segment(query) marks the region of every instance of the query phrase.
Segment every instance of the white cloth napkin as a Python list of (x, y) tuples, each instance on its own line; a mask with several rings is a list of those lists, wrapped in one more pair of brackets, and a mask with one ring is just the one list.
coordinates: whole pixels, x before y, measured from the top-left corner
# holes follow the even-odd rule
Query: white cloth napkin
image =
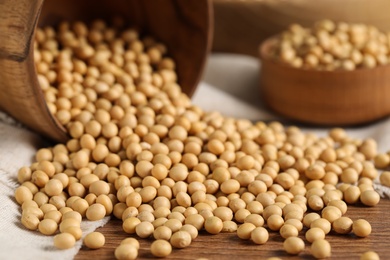
[[(71, 249), (62, 251), (54, 249), (52, 236), (45, 236), (38, 233), (26, 230), (20, 223), (21, 211), (20, 207), (14, 199), (14, 189), (20, 185), (17, 182), (17, 172), (20, 167), (29, 165), (33, 162), (33, 158), (37, 149), (45, 145), (44, 141), (38, 136), (32, 132), (25, 129), (4, 114), (0, 112), (0, 259), (72, 259), (77, 253), (81, 246), (81, 240), (77, 242), (76, 246)], [(109, 221), (108, 217), (100, 221), (95, 222), (87, 221), (83, 221), (82, 226), (84, 236)]]
[[(44, 141), (37, 135), (23, 128), (4, 114), (0, 113), (0, 259), (72, 259), (77, 253), (81, 246), (81, 241), (78, 242), (75, 248), (60, 251), (54, 248), (52, 237), (43, 236), (36, 232), (27, 231), (20, 223), (21, 211), (13, 197), (14, 190), (18, 186), (16, 176), (18, 169), (33, 162), (33, 156), (38, 148), (45, 146)], [(279, 120), (280, 118), (267, 110), (261, 105), (258, 88), (258, 78), (259, 64), (255, 58), (237, 55), (213, 54), (210, 58), (202, 80), (193, 98), (193, 103), (208, 111), (216, 110), (227, 116), (250, 119), (254, 121), (265, 120)], [(379, 145), (379, 150), (384, 152), (390, 149), (390, 118), (367, 126), (347, 129), (349, 135), (361, 138), (372, 137), (376, 139)], [(84, 221), (82, 225), (84, 235), (105, 224), (110, 219), (106, 218), (102, 221), (94, 222)], [(306, 128), (305, 131), (311, 131), (319, 135), (325, 135), (328, 128)], [(381, 191), (383, 196), (389, 194), (388, 189), (378, 186), (377, 190)]]

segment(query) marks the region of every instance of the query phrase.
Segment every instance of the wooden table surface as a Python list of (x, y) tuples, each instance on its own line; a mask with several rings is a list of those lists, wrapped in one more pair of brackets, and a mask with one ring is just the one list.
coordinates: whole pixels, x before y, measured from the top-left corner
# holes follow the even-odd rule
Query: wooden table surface
[[(256, 245), (250, 241), (243, 240), (239, 239), (235, 233), (221, 233), (217, 235), (209, 235), (203, 230), (188, 248), (180, 249), (174, 249), (171, 254), (167, 259), (196, 259), (200, 258), (215, 259), (265, 259), (268, 257), (276, 256), (282, 259), (315, 259), (310, 254), (310, 244), (306, 242), (306, 247), (304, 251), (297, 256), (288, 255), (283, 249), (283, 240), (277, 232), (270, 232), (270, 240), (264, 245)], [(370, 250), (376, 251), (382, 259), (390, 259), (390, 248), (389, 244), (390, 232), (390, 200), (383, 198), (377, 206), (371, 208), (360, 206), (349, 206), (346, 215), (353, 220), (360, 218), (364, 218), (370, 222), (372, 226), (372, 231), (371, 235), (365, 238), (358, 238), (352, 234), (346, 235), (339, 235), (332, 232), (325, 238), (330, 242), (332, 249), (332, 255), (331, 259), (358, 259), (363, 252)], [(96, 250), (89, 250), (83, 247), (79, 252), (75, 259), (114, 259), (114, 250), (124, 238), (129, 237), (122, 229), (122, 221), (118, 220), (113, 217), (107, 225), (97, 230), (104, 234), (106, 238), (106, 244), (103, 248)], [(150, 252), (150, 246), (153, 239), (139, 239), (140, 244), (139, 257), (136, 259), (155, 259)], [(304, 238), (304, 230), (300, 233), (300, 237)]]

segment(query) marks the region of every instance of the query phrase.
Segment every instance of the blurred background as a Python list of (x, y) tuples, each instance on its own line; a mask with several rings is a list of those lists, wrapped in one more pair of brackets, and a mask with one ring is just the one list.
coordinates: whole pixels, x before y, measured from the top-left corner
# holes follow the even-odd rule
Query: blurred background
[(314, 22), (324, 19), (329, 19), (337, 22), (341, 21), (353, 23), (363, 23), (375, 26), (382, 31), (389, 31), (390, 27), (390, 1), (386, 0), (276, 0), (213, 0), (215, 25), (214, 32), (213, 50), (219, 52), (231, 52), (247, 54), (257, 56), (258, 45), (267, 38), (284, 30), (292, 23), (297, 23), (307, 27), (312, 26)]

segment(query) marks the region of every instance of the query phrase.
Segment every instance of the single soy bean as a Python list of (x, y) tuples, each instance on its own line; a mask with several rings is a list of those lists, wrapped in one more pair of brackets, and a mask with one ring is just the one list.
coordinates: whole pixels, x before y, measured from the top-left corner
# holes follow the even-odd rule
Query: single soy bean
[(104, 246), (105, 242), (105, 237), (102, 233), (98, 232), (92, 232), (88, 234), (87, 234), (84, 239), (83, 242), (85, 246), (91, 249), (98, 249)]
[(73, 235), (72, 235), (69, 233), (62, 233), (55, 236), (54, 237), (54, 246), (59, 249), (68, 249), (74, 247), (76, 240)]
[(168, 241), (164, 240), (155, 240), (151, 245), (151, 252), (154, 256), (159, 257), (165, 257), (169, 256), (172, 251), (172, 247), (170, 243)]

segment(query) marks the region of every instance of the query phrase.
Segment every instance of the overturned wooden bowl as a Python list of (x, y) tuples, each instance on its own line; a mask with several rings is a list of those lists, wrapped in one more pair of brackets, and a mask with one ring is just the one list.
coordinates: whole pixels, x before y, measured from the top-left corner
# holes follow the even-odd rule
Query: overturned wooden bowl
[(322, 71), (294, 68), (277, 61), (270, 55), (272, 47), (277, 43), (274, 37), (267, 40), (261, 45), (259, 50), (261, 62), (260, 88), (262, 99), (271, 109), (288, 118), (304, 123), (328, 126), (347, 126), (368, 123), (385, 117), (390, 114), (390, 66), (381, 66), (370, 69), (357, 69), (353, 71)]
[(144, 33), (152, 36), (167, 45), (169, 54), (176, 62), (179, 83), (186, 94), (191, 95), (197, 86), (211, 45), (212, 29), (212, 14), (211, 5), (208, 0), (108, 0), (101, 1), (85, 0), (61, 0), (56, 1), (48, 0), (23, 1), (19, 0), (5, 0), (0, 3), (1, 10), (0, 23), (0, 108), (30, 128), (46, 137), (56, 141), (66, 141), (68, 136), (64, 128), (50, 113), (47, 107), (37, 79), (34, 62), (33, 46), (35, 27), (43, 25), (54, 25), (63, 20), (76, 20), (88, 21), (95, 18), (111, 18), (115, 15), (123, 16), (127, 22)]

